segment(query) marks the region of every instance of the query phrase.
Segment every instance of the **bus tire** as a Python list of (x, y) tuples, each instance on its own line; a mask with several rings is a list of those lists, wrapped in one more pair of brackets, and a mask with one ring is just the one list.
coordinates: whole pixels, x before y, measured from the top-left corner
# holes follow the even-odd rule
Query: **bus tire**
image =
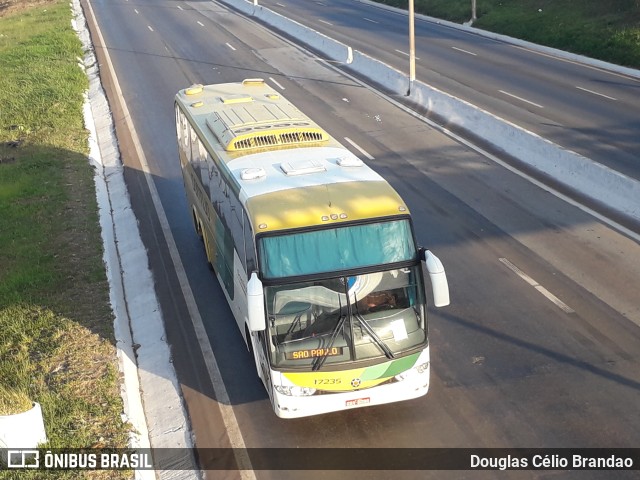
[(245, 338), (247, 346), (247, 348), (250, 354), (253, 356), (254, 352), (253, 351), (253, 347), (252, 345), (250, 333), (248, 328), (245, 324)]
[(248, 351), (250, 355), (252, 363), (254, 364), (254, 372), (258, 378), (259, 379), (261, 379), (260, 373), (258, 370), (259, 367), (256, 361), (253, 349), (250, 332), (246, 324), (245, 325), (245, 337)]
[(192, 210), (192, 219), (194, 228), (196, 233), (200, 239), (202, 242), (203, 240), (203, 235), (202, 226), (200, 222), (195, 211), (196, 210)]

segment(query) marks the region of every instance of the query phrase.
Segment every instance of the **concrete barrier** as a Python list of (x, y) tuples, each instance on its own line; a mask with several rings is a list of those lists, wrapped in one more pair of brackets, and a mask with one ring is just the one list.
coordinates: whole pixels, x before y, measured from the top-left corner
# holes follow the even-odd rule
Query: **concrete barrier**
[(541, 173), (550, 177), (568, 187), (624, 215), (636, 220), (640, 220), (640, 182), (572, 151), (563, 148), (535, 134), (468, 103), (421, 82), (415, 82), (410, 97), (412, 102), (424, 109), (446, 119), (449, 124), (470, 132)]
[(324, 54), (326, 58), (337, 62), (346, 63), (350, 63), (351, 59), (352, 51), (350, 47), (323, 34), (303, 25), (260, 5), (255, 5), (251, 2), (243, 0), (221, 0), (222, 2), (232, 6), (245, 13), (293, 37), (302, 42), (309, 47)]
[[(566, 149), (503, 119), (424, 83), (416, 81), (411, 89), (410, 101), (423, 110), (445, 119), (447, 124), (469, 132), (537, 171), (603, 205), (640, 223), (640, 182), (574, 152)], [(338, 41), (332, 39), (312, 29), (263, 7), (244, 0), (220, 0), (225, 3), (246, 13), (283, 32), (315, 50), (324, 52), (327, 58), (347, 64), (350, 70), (394, 94), (405, 95), (410, 87), (407, 75)]]
[(0, 415), (0, 448), (16, 448), (33, 449), (37, 448), (39, 444), (46, 443), (47, 439), (41, 406), (38, 402), (34, 402), (29, 410), (11, 415)]
[(249, 16), (253, 16), (256, 6), (252, 1), (240, 0), (220, 0), (221, 2), (231, 6), (245, 14)]
[[(414, 18), (466, 32), (479, 36), (499, 41), (555, 57), (575, 62), (618, 73), (636, 78), (640, 78), (640, 70), (622, 66), (580, 55), (537, 44), (527, 41), (481, 29), (471, 26), (469, 23), (461, 24), (437, 18), (422, 14), (416, 13)], [(373, 0), (356, 0), (356, 1), (379, 9), (383, 9), (401, 15), (407, 15), (407, 10), (377, 2)]]
[(361, 75), (365, 76), (373, 82), (392, 93), (405, 96), (409, 88), (409, 80), (407, 74), (399, 71), (361, 52), (353, 50), (353, 62), (347, 66), (349, 69)]

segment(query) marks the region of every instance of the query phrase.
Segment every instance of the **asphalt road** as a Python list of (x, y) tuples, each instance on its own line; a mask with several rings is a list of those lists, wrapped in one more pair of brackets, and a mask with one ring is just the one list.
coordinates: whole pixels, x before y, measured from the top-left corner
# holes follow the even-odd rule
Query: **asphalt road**
[[(633, 447), (640, 444), (640, 309), (636, 293), (640, 284), (640, 249), (636, 241), (620, 235), (583, 212), (446, 137), (375, 93), (237, 14), (211, 2), (91, 1), (106, 45), (95, 45), (98, 54), (106, 48), (114, 65), (124, 98), (113, 99), (115, 123), (122, 125), (116, 103), (127, 102), (200, 317), (224, 385), (224, 396), (211, 376), (188, 304), (167, 246), (127, 131), (118, 131), (132, 201), (147, 246), (176, 367), (187, 404), (198, 447), (288, 447)], [(433, 250), (444, 263), (450, 283), (453, 305), (442, 310), (431, 309), (432, 385), (428, 396), (413, 401), (294, 420), (280, 420), (274, 414), (216, 280), (206, 266), (204, 253), (190, 223), (176, 149), (173, 104), (174, 93), (190, 84), (237, 81), (250, 77), (263, 77), (338, 139), (348, 138), (367, 154), (344, 143), (389, 181), (406, 200), (414, 216), (419, 241)], [(562, 472), (561, 478), (638, 478), (633, 472)], [(300, 472), (265, 471), (245, 472), (245, 478), (301, 478)], [(447, 478), (442, 472), (402, 472), (402, 478)], [(308, 472), (304, 478), (344, 478), (345, 471)], [(494, 478), (493, 472), (455, 472), (449, 478)], [(350, 478), (389, 478), (389, 472), (349, 472)], [(506, 478), (544, 478), (542, 472), (505, 472)], [(236, 478), (237, 472), (211, 472), (208, 478)]]
[[(634, 178), (640, 178), (640, 72), (634, 77), (562, 59), (458, 29), (418, 16), (415, 21), (416, 78), (557, 143)], [(259, 0), (260, 4), (325, 34), (404, 72), (409, 70), (408, 21), (407, 14), (387, 9), (376, 3), (347, 0), (310, 0), (300, 1), (276, 0)]]

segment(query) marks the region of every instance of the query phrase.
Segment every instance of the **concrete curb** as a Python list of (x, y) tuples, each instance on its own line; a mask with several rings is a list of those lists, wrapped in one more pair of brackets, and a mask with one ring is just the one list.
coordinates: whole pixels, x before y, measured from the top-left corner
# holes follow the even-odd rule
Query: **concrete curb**
[[(23, 412), (15, 413), (7, 415), (0, 415), (0, 449), (16, 448), (35, 449), (40, 444), (47, 442), (47, 439), (41, 405), (34, 401), (31, 408)], [(8, 459), (3, 451), (0, 460), (2, 463)]]
[[(100, 79), (97, 62), (80, 0), (72, 0), (72, 9), (75, 16), (74, 27), (85, 49), (84, 67), (89, 81), (89, 89), (85, 106), (85, 121), (90, 134), (90, 163), (96, 168), (95, 181), (104, 249), (104, 260), (110, 287), (110, 297), (115, 319), (114, 328), (119, 365), (123, 378), (121, 389), (124, 406), (123, 420), (131, 423), (134, 429), (130, 436), (130, 447), (135, 448), (172, 448), (185, 450), (184, 458), (166, 459), (171, 465), (155, 465), (157, 471), (139, 470), (134, 473), (138, 479), (169, 478), (197, 478), (192, 458), (188, 454), (193, 446), (188, 419), (182, 401), (180, 388), (171, 360), (170, 350), (165, 338), (165, 330), (146, 251), (139, 233), (137, 221), (130, 204), (111, 113)], [(174, 468), (192, 469), (188, 473)], [(92, 20), (91, 6), (87, 5)]]

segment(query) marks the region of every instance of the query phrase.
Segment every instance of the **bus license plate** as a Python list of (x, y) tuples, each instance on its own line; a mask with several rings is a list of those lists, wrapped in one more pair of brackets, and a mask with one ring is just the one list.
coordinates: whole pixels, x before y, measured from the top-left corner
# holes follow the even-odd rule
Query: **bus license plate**
[(365, 405), (370, 403), (370, 397), (366, 397), (364, 398), (360, 398), (351, 400), (347, 400), (345, 403), (346, 407), (350, 407), (357, 406)]

